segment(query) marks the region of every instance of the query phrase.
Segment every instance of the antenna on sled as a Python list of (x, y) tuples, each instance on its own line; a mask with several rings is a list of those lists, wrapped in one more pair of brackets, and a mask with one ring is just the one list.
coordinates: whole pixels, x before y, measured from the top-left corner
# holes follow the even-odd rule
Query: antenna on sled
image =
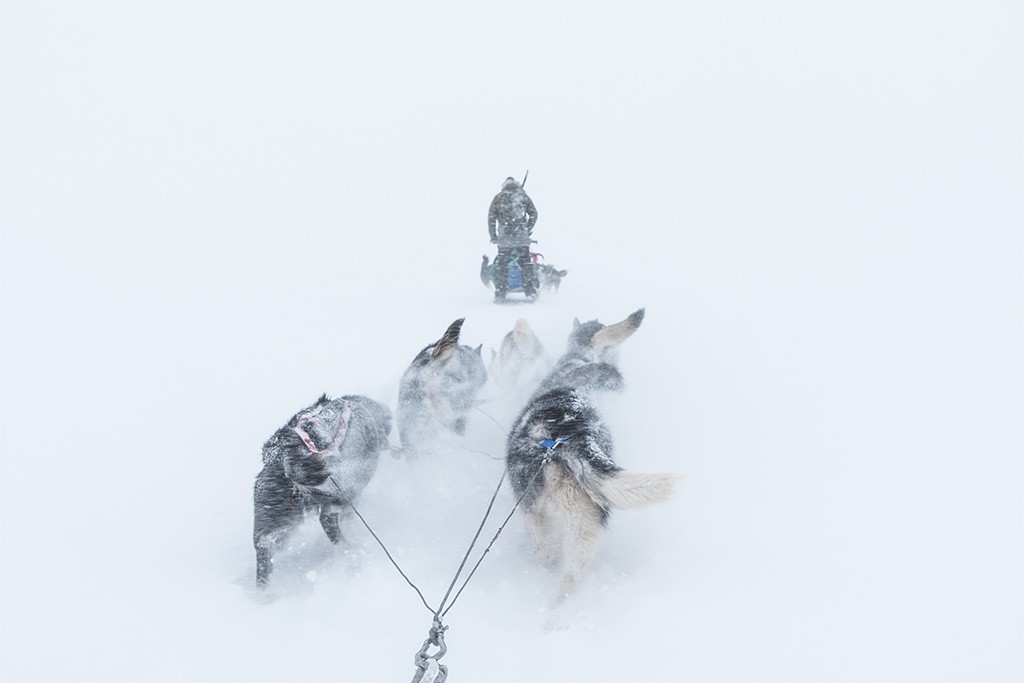
[(528, 176), (529, 171), (528, 168), (524, 174), (523, 180), (520, 187), (525, 188), (526, 181)]

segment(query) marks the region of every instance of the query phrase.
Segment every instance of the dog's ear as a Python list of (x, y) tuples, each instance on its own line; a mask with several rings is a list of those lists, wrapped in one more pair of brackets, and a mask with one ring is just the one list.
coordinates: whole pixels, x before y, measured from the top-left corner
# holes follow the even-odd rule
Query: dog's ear
[(482, 359), (482, 343), (477, 347), (476, 347), (475, 351), (479, 357), (480, 356)]
[(568, 273), (568, 271), (566, 270), (555, 271), (561, 277), (565, 277)]
[(641, 308), (636, 311), (620, 322), (603, 328), (593, 335), (591, 344), (595, 352), (599, 352), (603, 349), (617, 345), (633, 334), (639, 327), (645, 315), (645, 309)]
[(446, 359), (452, 355), (458, 347), (461, 327), (464, 322), (465, 318), (460, 318), (451, 323), (445, 332), (435, 345), (431, 356), (431, 360), (442, 360)]
[(574, 330), (579, 327), (580, 327), (581, 323), (578, 318), (574, 317), (573, 324), (573, 330)]
[(495, 349), (491, 348), (491, 359), (492, 363), (497, 359), (498, 355), (497, 351)]

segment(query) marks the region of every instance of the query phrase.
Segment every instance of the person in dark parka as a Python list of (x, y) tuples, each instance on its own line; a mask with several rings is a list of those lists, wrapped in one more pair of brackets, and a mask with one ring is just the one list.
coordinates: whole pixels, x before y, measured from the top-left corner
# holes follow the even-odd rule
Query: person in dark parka
[(538, 213), (532, 201), (519, 182), (512, 177), (507, 177), (503, 183), (501, 191), (494, 197), (490, 205), (488, 215), (488, 227), (491, 243), (496, 244), (498, 248), (498, 254), (495, 260), (495, 300), (500, 301), (505, 299), (508, 287), (508, 270), (510, 262), (515, 258), (522, 269), (523, 290), (528, 298), (536, 296), (533, 262), (530, 257), (530, 247), (533, 228), (537, 221)]

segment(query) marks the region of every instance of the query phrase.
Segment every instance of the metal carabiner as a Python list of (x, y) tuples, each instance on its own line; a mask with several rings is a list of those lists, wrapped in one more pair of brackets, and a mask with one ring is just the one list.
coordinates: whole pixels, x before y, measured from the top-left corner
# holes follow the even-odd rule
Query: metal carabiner
[(444, 683), (447, 677), (447, 667), (438, 663), (434, 658), (427, 659), (423, 667), (418, 669), (410, 683)]
[[(434, 622), (428, 633), (428, 637), (414, 657), (414, 663), (417, 668), (411, 683), (444, 683), (447, 677), (447, 666), (439, 664), (438, 660), (446, 654), (447, 648), (444, 639), (444, 632), (448, 627), (442, 625), (439, 619), (435, 617)], [(427, 652), (432, 645), (438, 648), (438, 652), (429, 656)]]

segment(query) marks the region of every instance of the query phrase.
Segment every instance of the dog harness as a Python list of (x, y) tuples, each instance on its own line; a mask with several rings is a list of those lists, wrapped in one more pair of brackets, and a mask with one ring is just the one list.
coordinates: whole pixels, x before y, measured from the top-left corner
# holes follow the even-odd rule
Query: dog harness
[(553, 450), (559, 445), (569, 439), (571, 435), (567, 436), (559, 437), (553, 440), (550, 439), (542, 440), (535, 443), (539, 446), (545, 448), (549, 450)]
[(323, 405), (301, 417), (293, 430), (312, 454), (321, 455), (325, 452), (336, 450), (344, 440), (347, 430), (348, 422), (351, 416), (351, 408), (348, 401), (342, 401), (342, 409), (337, 430), (333, 441), (323, 450), (317, 449), (311, 437), (305, 429), (304, 425), (314, 422), (324, 407)]

